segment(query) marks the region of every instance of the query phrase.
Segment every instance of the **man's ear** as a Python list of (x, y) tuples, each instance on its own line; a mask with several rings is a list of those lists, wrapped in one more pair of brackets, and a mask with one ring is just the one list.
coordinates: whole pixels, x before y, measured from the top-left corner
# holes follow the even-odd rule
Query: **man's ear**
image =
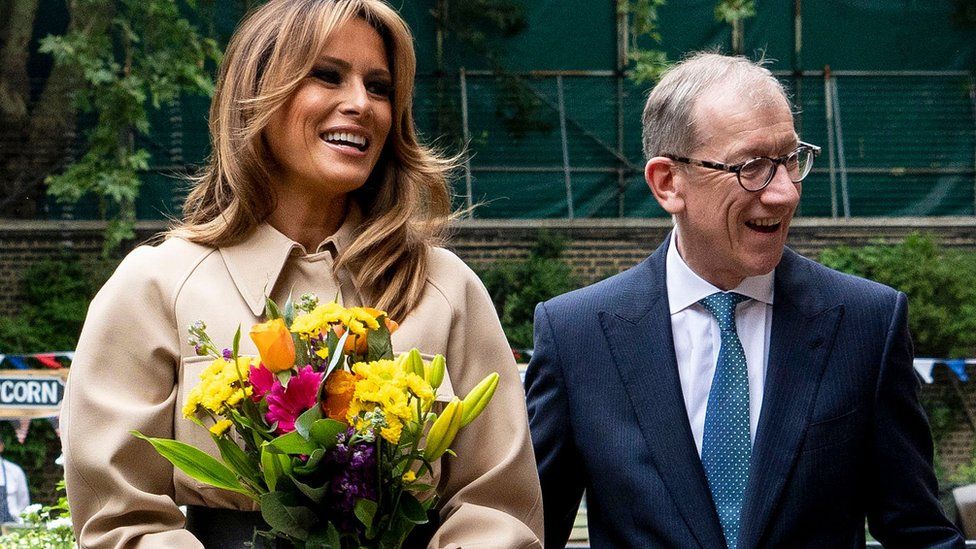
[(679, 190), (680, 182), (676, 181), (673, 161), (664, 157), (654, 157), (649, 160), (645, 167), (645, 180), (658, 203), (668, 213), (674, 215), (682, 212), (685, 206), (683, 197)]

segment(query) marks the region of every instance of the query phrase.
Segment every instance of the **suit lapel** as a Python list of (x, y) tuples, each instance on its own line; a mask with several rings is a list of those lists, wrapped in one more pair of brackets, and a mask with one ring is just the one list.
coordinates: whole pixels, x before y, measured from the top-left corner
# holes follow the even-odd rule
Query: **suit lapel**
[(702, 547), (724, 547), (724, 538), (693, 438), (685, 408), (675, 356), (664, 272), (668, 240), (647, 260), (635, 269), (625, 283), (616, 306), (611, 310), (599, 312), (601, 323), (610, 347), (614, 362), (620, 374), (658, 471), (687, 525)]
[(813, 405), (843, 310), (842, 305), (829, 306), (805, 261), (787, 249), (776, 273), (771, 339), (762, 408), (751, 460), (749, 481), (743, 506), (739, 547), (755, 547), (759, 542), (769, 518), (790, 474), (813, 410)]

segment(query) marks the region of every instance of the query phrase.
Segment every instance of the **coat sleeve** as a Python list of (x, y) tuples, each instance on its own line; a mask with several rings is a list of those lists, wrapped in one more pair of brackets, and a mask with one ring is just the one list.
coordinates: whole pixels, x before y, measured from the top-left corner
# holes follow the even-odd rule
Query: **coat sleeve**
[(557, 346), (554, 340), (553, 330), (545, 303), (536, 306), (534, 321), (535, 346), (526, 376), (526, 386), (530, 426), (542, 489), (545, 512), (545, 546), (550, 547), (564, 547), (570, 535), (583, 492), (585, 479), (583, 463), (575, 445), (572, 430), (570, 408)]
[(876, 390), (871, 462), (872, 488), (868, 506), (868, 522), (871, 533), (886, 547), (916, 547), (963, 548), (965, 542), (956, 527), (945, 517), (937, 497), (938, 484), (933, 471), (933, 446), (928, 423), (918, 398), (920, 384), (913, 367), (913, 350), (907, 323), (907, 297), (898, 292), (886, 341)]
[(172, 289), (160, 279), (155, 249), (146, 247), (131, 252), (91, 303), (71, 368), (62, 409), (62, 434), (67, 492), (76, 536), (81, 547), (200, 548), (201, 544), (184, 528), (184, 517), (174, 502), (173, 467), (146, 443), (129, 433), (135, 429), (148, 436), (172, 438), (179, 358), (179, 342), (172, 307)]
[(528, 427), (524, 392), (511, 349), (504, 334), (487, 291), (473, 272), (460, 264), (467, 279), (461, 298), (454, 301), (453, 321), (448, 344), (447, 365), (457, 395), (462, 397), (490, 372), (498, 372), (500, 379), (494, 397), (481, 415), (461, 431), (452, 447), (458, 455), (443, 460), (441, 524), (428, 547), (455, 548), (500, 547), (513, 548), (540, 548), (543, 534), (542, 499)]

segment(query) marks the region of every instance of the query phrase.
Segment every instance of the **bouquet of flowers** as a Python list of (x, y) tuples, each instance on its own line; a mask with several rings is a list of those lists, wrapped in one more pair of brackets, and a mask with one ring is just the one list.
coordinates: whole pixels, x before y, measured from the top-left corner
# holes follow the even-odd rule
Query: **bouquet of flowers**
[(428, 479), (434, 462), (453, 451), (449, 449), (458, 431), (475, 419), (490, 401), (498, 384), (498, 373), (488, 375), (462, 400), (456, 397), (438, 412), (434, 409), (435, 392), (445, 376), (445, 358), (439, 354), (426, 363), (416, 349), (394, 357), (390, 336), (398, 327), (384, 312), (370, 308), (345, 308), (334, 302), (319, 304), (315, 296), (305, 294), (296, 305), (291, 299), (281, 308), (269, 299), (266, 306), (267, 321), (253, 326), (249, 332), (261, 356), (253, 358), (239, 355), (240, 328), (230, 349), (218, 349), (200, 321), (190, 327), (190, 342), (200, 354), (215, 358), (188, 395), (182, 415), (209, 430), (222, 458), (216, 459), (198, 448), (173, 440), (134, 435), (150, 442), (161, 455), (193, 479), (254, 498), (271, 530), (255, 535), (284, 540), (299, 548), (399, 548), (415, 525), (427, 523), (427, 513), (437, 501)]

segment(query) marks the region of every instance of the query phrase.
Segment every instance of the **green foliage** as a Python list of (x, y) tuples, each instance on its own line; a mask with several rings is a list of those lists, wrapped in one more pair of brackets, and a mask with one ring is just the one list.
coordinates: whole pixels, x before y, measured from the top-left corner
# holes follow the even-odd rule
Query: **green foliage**
[[(517, 0), (439, 0), (436, 7), (431, 13), (440, 28), (471, 51), (485, 59), (495, 76), (495, 84), (498, 91), (494, 111), (512, 137), (523, 137), (532, 132), (549, 132), (553, 126), (540, 117), (540, 111), (544, 103), (536, 93), (517, 75), (508, 70), (502, 61), (504, 50), (499, 39), (510, 38), (525, 30), (527, 24), (522, 4)], [(440, 134), (454, 135), (457, 143), (462, 143), (462, 130), (459, 123), (458, 105), (444, 84), (444, 65), (443, 54), (438, 50), (438, 69), (442, 74), (437, 87), (438, 103), (437, 129)]]
[(639, 39), (644, 38), (659, 46), (662, 38), (658, 28), (658, 9), (666, 4), (666, 0), (618, 0), (618, 13), (626, 14), (629, 19), (629, 34), (630, 40), (628, 58), (631, 63), (629, 74), (630, 79), (637, 84), (642, 84), (656, 81), (667, 68), (669, 63), (666, 53), (662, 50), (642, 48), (638, 43)]
[[(617, 7), (618, 13), (627, 15), (629, 22), (629, 34), (630, 38), (628, 58), (631, 63), (628, 73), (631, 80), (638, 84), (652, 83), (657, 81), (670, 64), (666, 53), (658, 47), (663, 43), (658, 24), (659, 9), (666, 4), (666, 0), (618, 0)], [(733, 29), (733, 50), (737, 52), (741, 50), (741, 25), (744, 20), (756, 14), (754, 0), (719, 0), (714, 8), (716, 20), (729, 24)], [(639, 40), (649, 41), (654, 46), (650, 48), (640, 46)]]
[(29, 507), (22, 513), (23, 525), (16, 526), (8, 533), (0, 537), (0, 547), (7, 549), (72, 549), (76, 547), (74, 536), (72, 530), (70, 513), (65, 494), (64, 481), (58, 484), (59, 500), (54, 504), (46, 507), (34, 506)]
[(976, 284), (976, 254), (942, 250), (929, 235), (911, 234), (901, 244), (892, 246), (874, 245), (856, 249), (841, 247), (825, 250), (819, 258), (824, 265), (886, 284), (906, 293), (910, 304), (909, 326), (912, 334), (917, 356), (945, 357), (972, 357), (976, 351)]
[(732, 25), (736, 24), (741, 21), (756, 15), (755, 5), (754, 0), (722, 0), (715, 6), (715, 14), (716, 20)]
[(106, 253), (116, 249), (121, 242), (134, 237), (135, 201), (139, 193), (140, 174), (149, 168), (150, 152), (136, 145), (136, 137), (149, 135), (150, 113), (185, 93), (212, 94), (214, 85), (204, 65), (219, 60), (220, 51), (215, 41), (204, 37), (180, 12), (197, 8), (194, 0), (80, 0), (74, 3), (74, 18), (87, 20), (61, 36), (48, 36), (41, 40), (40, 52), (52, 54), (56, 65), (71, 69), (78, 85), (73, 91), (75, 107), (93, 121), (86, 135), (85, 153), (63, 173), (47, 177), (48, 192), (62, 202), (73, 203), (89, 193), (98, 197), (103, 218), (110, 220), (105, 243)]
[(565, 245), (561, 239), (543, 231), (527, 259), (520, 261), (503, 261), (479, 273), (491, 296), (511, 346), (516, 349), (527, 349), (533, 346), (533, 315), (536, 304), (576, 288), (577, 284), (572, 278), (569, 267), (560, 258)]
[(0, 318), (0, 350), (5, 353), (25, 353), (74, 349), (87, 311), (88, 304), (108, 275), (111, 264), (99, 262), (85, 264), (67, 257), (61, 260), (51, 260), (38, 263), (26, 270), (22, 284), (23, 305), (19, 314)]

